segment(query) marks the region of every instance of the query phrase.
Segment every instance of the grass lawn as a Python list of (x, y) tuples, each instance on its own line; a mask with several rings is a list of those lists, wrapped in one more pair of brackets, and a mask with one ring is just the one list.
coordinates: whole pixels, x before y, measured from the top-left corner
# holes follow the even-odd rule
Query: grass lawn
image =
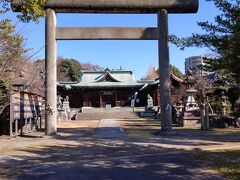
[(219, 151), (203, 152), (193, 152), (191, 155), (193, 159), (201, 161), (205, 161), (210, 168), (216, 171), (222, 176), (227, 179), (232, 180), (239, 180), (240, 178), (240, 149), (236, 150), (223, 150)]
[(154, 134), (155, 133), (160, 130), (160, 120), (154, 119), (128, 119), (124, 120), (121, 120), (120, 123), (121, 125), (124, 129), (128, 136), (153, 136)]
[[(240, 128), (224, 129), (216, 128), (208, 130), (200, 130), (200, 128), (196, 128), (182, 127), (173, 126), (173, 130), (175, 131), (178, 136), (182, 136), (184, 137), (188, 135), (190, 135), (196, 137), (204, 138), (209, 140), (218, 141), (226, 141), (239, 142), (240, 140)], [(140, 136), (138, 135), (147, 136), (155, 136), (153, 135), (160, 131), (161, 127), (161, 123), (159, 119), (147, 119), (141, 118), (139, 119), (127, 119), (121, 120), (119, 121), (121, 125), (129, 136)]]

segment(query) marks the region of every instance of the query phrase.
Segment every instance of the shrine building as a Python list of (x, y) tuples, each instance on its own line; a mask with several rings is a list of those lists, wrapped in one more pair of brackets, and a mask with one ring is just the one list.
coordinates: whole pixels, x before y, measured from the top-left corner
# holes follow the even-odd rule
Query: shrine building
[[(81, 71), (80, 80), (77, 82), (72, 82), (68, 81), (64, 82), (58, 82), (57, 89), (58, 87), (58, 94), (63, 98), (67, 96), (69, 97), (69, 103), (71, 108), (93, 107), (104, 108), (131, 106), (132, 99), (134, 101), (134, 106), (146, 106), (147, 102), (147, 97), (148, 93), (153, 99), (154, 106), (159, 106), (160, 102), (159, 87), (159, 79), (152, 81), (147, 80), (143, 81), (136, 81), (133, 74), (133, 71), (121, 70), (109, 70), (108, 68), (103, 71)], [(173, 75), (171, 75), (172, 87), (172, 93), (177, 92), (182, 82), (181, 80), (177, 78)], [(173, 96), (175, 99), (177, 97)], [(176, 99), (180, 99), (180, 97)]]

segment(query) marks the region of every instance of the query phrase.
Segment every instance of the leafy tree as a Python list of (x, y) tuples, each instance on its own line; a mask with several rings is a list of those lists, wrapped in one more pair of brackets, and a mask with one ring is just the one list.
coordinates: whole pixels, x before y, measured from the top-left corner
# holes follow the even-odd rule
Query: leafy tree
[[(32, 20), (33, 21), (38, 22), (39, 18), (45, 15), (45, 7), (47, 0), (22, 0), (24, 4), (23, 6), (19, 7), (19, 9), (18, 10), (22, 13), (16, 16), (19, 18), (22, 22), (28, 22)], [(0, 13), (2, 12), (6, 12), (10, 10), (10, 4), (11, 0), (0, 0), (0, 7), (1, 5)]]
[(204, 22), (198, 22), (198, 24), (202, 29), (205, 33), (201, 34), (197, 33), (193, 33), (192, 36), (185, 38), (179, 38), (175, 36), (170, 36), (170, 41), (172, 42), (182, 49), (189, 47), (206, 47), (216, 54), (215, 58), (208, 58), (208, 63), (204, 68), (210, 71), (217, 71), (219, 75), (228, 76), (227, 78), (233, 82), (231, 83), (236, 83), (240, 86), (240, 77), (239, 73), (240, 65), (240, 53), (239, 49), (240, 45), (240, 0), (206, 0), (214, 3), (217, 8), (221, 11), (221, 14), (217, 15), (213, 23), (208, 21)]
[[(60, 81), (79, 81), (80, 77), (80, 71), (83, 70), (87, 70), (96, 71), (104, 69), (98, 65), (96, 65), (88, 63), (81, 63), (77, 60), (70, 58), (71, 59), (60, 57), (58, 57), (57, 62), (57, 80)], [(40, 59), (36, 61), (35, 60), (34, 65), (38, 68), (41, 75), (44, 76), (45, 68), (45, 61), (44, 59)], [(44, 77), (43, 78), (44, 80)]]
[[(159, 78), (159, 68), (150, 67), (145, 77), (141, 78), (142, 80), (146, 79), (147, 80), (154, 80), (158, 78)], [(173, 72), (173, 74), (181, 79), (183, 79), (183, 75), (182, 73), (176, 66), (170, 65), (170, 70), (172, 74)]]
[(10, 84), (8, 80), (9, 79), (7, 79), (4, 77), (0, 77), (0, 114), (2, 113), (6, 106), (8, 102), (9, 98), (8, 93), (10, 88)]
[(37, 22), (39, 18), (45, 15), (45, 7), (47, 0), (22, 0), (25, 2), (24, 6), (21, 6), (20, 11), (22, 13), (17, 16), (20, 20), (24, 22), (28, 22), (32, 20), (36, 22)]
[[(7, 92), (10, 90), (11, 86), (12, 76), (11, 77), (12, 71), (13, 73), (16, 67), (17, 67), (24, 62), (24, 60), (23, 55), (24, 55), (26, 51), (23, 46), (23, 37), (18, 33), (16, 33), (15, 27), (11, 22), (11, 20), (7, 19), (5, 19), (0, 21), (0, 114), (4, 108), (6, 104), (4, 103), (8, 101), (8, 96)], [(5, 12), (1, 10), (0, 15), (1, 15)]]
[(200, 109), (201, 125), (201, 129), (208, 129), (209, 127), (209, 109), (211, 106), (209, 100), (209, 94), (213, 93), (213, 89), (212, 84), (208, 82), (205, 78), (198, 74), (196, 74), (192, 76), (194, 81), (193, 87), (197, 90), (196, 94), (196, 98), (198, 105)]
[(72, 59), (63, 59), (59, 61), (58, 66), (58, 70), (59, 68), (58, 72), (60, 73), (63, 72), (67, 78), (67, 80), (74, 81), (78, 81), (80, 77), (81, 66), (80, 62), (76, 61), (78, 60)]
[(182, 73), (176, 66), (170, 65), (170, 69), (173, 74), (181, 79), (183, 79), (183, 74)]
[[(16, 31), (16, 26), (12, 24), (11, 20), (6, 18), (5, 19), (1, 18), (0, 21), (0, 114), (2, 118), (5, 110), (9, 103), (9, 98), (12, 86), (15, 80), (19, 80), (19, 78), (26, 78), (23, 80), (27, 83), (26, 88), (33, 90), (33, 88), (37, 88), (38, 94), (42, 89), (43, 83), (43, 79), (38, 77), (37, 69), (33, 68), (36, 67), (31, 63), (29, 59), (26, 59), (26, 54), (27, 50), (24, 47), (24, 39), (20, 33)], [(23, 0), (27, 3), (22, 7), (21, 12), (22, 12), (18, 17), (24, 22), (28, 22), (31, 20), (38, 22), (39, 17), (43, 16), (45, 12), (43, 8), (46, 1), (44, 0)], [(0, 16), (3, 17), (3, 14), (10, 10), (10, 0), (0, 0)], [(30, 70), (25, 77), (18, 75), (23, 72), (25, 69)]]
[(240, 92), (238, 88), (229, 88), (227, 92), (228, 100), (230, 101), (231, 105), (231, 110), (234, 111), (234, 105), (235, 103), (238, 99), (240, 95)]
[(86, 70), (99, 71), (105, 69), (105, 68), (99, 66), (99, 65), (88, 63), (81, 63), (82, 69), (82, 70)]
[[(12, 89), (12, 84), (18, 80), (22, 80), (27, 83), (25, 89), (30, 88), (30, 89), (37, 88), (37, 92), (41, 91), (43, 87), (43, 79), (39, 78), (38, 71), (30, 60), (26, 55), (27, 49), (24, 48), (24, 39), (20, 33), (16, 31), (16, 26), (12, 24), (11, 20), (6, 18), (0, 20), (0, 114), (3, 112), (4, 108), (8, 105), (9, 101), (10, 90)], [(10, 0), (0, 0), (0, 16), (4, 15), (4, 14), (10, 10), (9, 6)], [(32, 13), (32, 20), (37, 20), (37, 15)], [(27, 5), (29, 7), (38, 1), (33, 2)], [(22, 14), (22, 17), (27, 17), (26, 15)], [(32, 6), (33, 9), (37, 7)]]

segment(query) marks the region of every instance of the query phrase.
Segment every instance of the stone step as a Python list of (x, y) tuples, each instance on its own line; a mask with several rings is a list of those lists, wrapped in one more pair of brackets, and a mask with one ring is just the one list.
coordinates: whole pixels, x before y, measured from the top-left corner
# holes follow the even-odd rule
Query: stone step
[(140, 117), (155, 117), (156, 116), (156, 112), (141, 112), (139, 113)]
[(76, 120), (92, 120), (109, 119), (132, 119), (139, 118), (139, 116), (138, 112), (128, 111), (106, 111), (98, 112), (95, 111), (91, 112), (85, 112), (77, 113), (76, 116)]
[(135, 111), (133, 110), (140, 111), (138, 110), (143, 108), (134, 108), (134, 109), (131, 107), (122, 107), (106, 108), (99, 108), (87, 107), (83, 107), (81, 110), (81, 112), (123, 112), (121, 111), (126, 112), (127, 112), (131, 111), (129, 112)]
[(197, 120), (202, 119), (200, 117), (190, 116), (184, 116), (183, 119), (186, 120)]

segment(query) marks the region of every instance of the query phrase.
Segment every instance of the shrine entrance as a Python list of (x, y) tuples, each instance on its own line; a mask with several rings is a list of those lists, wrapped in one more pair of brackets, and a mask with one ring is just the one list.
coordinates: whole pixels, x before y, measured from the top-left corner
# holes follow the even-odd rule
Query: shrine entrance
[[(159, 58), (159, 69), (161, 73), (160, 79), (161, 113), (161, 131), (164, 133), (172, 133), (172, 127), (171, 97), (170, 80), (170, 69), (169, 58), (168, 35), (168, 13), (197, 13), (199, 4), (198, 0), (87, 0), (48, 0), (45, 7), (46, 11), (46, 22), (45, 26), (46, 30), (45, 36), (45, 52), (46, 68), (46, 105), (45, 118), (46, 122), (45, 135), (53, 135), (57, 133), (57, 105), (56, 68), (57, 70), (56, 61), (57, 57), (56, 52), (56, 41), (59, 40), (158, 40)], [(158, 23), (158, 27), (146, 27), (142, 28), (128, 27), (85, 27), (81, 28), (75, 27), (56, 27), (56, 13), (107, 13), (146, 14), (157, 14)], [(11, 3), (14, 11), (20, 12), (26, 2), (21, 0), (13, 0)], [(106, 101), (112, 103), (113, 95), (103, 95)]]
[(116, 100), (116, 92), (110, 91), (103, 91), (105, 92), (100, 92), (102, 97), (102, 101), (100, 105), (100, 107), (107, 108), (115, 107), (116, 105), (115, 98)]

